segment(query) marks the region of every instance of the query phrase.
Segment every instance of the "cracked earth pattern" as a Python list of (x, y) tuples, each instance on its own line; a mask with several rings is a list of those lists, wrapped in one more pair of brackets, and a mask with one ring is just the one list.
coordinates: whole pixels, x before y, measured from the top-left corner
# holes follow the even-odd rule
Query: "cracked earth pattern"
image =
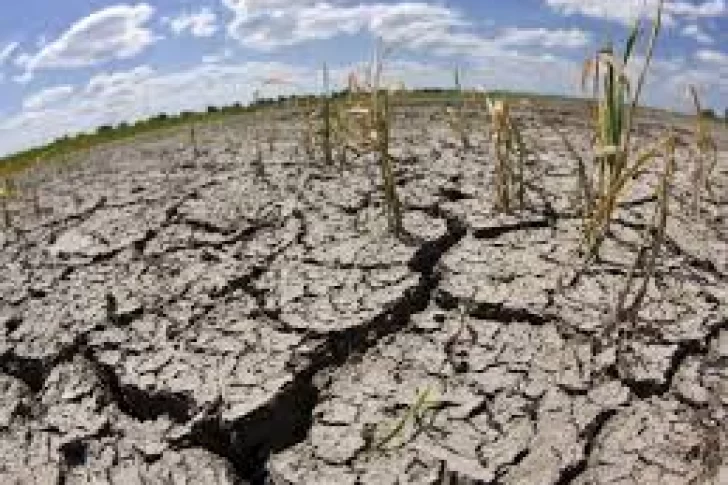
[[(11, 201), (12, 226), (0, 232), (0, 483), (5, 484), (461, 484), (728, 484), (728, 137), (721, 139), (713, 193), (703, 201), (701, 217), (688, 216), (690, 161), (682, 148), (677, 163), (683, 168), (673, 188), (676, 199), (655, 281), (634, 321), (613, 323), (614, 301), (628, 274), (653, 204), (650, 173), (621, 205), (599, 261), (571, 285), (562, 284), (574, 270), (580, 223), (573, 210), (576, 167), (561, 139), (546, 123), (558, 123), (581, 149), (589, 141), (580, 106), (553, 103), (516, 112), (530, 144), (528, 208), (510, 216), (496, 215), (492, 202), (493, 156), (484, 138), (474, 135), (472, 149), (461, 150), (436, 107), (410, 108), (397, 122), (393, 149), (407, 235), (399, 240), (387, 235), (376, 158), (351, 156), (343, 168), (325, 167), (304, 157), (290, 120), (281, 120), (272, 152), (263, 150), (263, 169), (254, 162), (253, 138), (262, 124), (246, 118), (199, 130), (200, 155), (196, 158), (184, 132), (96, 148), (71, 162), (39, 169), (22, 181), (23, 199)], [(653, 114), (639, 125), (641, 140), (652, 138), (669, 121)], [(429, 399), (420, 414), (412, 405), (424, 391)], [(398, 423), (402, 425), (384, 441), (380, 437)], [(410, 408), (418, 419), (402, 419)]]

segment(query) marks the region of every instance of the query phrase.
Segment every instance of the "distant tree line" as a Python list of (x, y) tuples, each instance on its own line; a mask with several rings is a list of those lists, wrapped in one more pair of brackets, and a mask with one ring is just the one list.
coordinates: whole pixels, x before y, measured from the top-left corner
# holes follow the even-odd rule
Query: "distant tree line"
[[(140, 129), (185, 121), (208, 114), (223, 114), (240, 113), (263, 107), (277, 105), (299, 101), (306, 102), (313, 102), (318, 99), (317, 95), (310, 94), (306, 95), (296, 95), (258, 98), (246, 106), (239, 102), (224, 106), (209, 105), (205, 111), (198, 112), (189, 110), (182, 111), (176, 115), (172, 115), (162, 112), (150, 118), (138, 121), (134, 123), (122, 122), (115, 126), (107, 124), (98, 127), (94, 134), (98, 136), (111, 135), (115, 132), (121, 132), (136, 131)], [(453, 90), (445, 88), (422, 88), (417, 91), (426, 95), (444, 95)], [(714, 109), (702, 109), (701, 115), (705, 118), (715, 120), (719, 119), (718, 115)], [(348, 88), (332, 93), (334, 99), (346, 97), (349, 93)], [(75, 138), (89, 136), (85, 134), (81, 134), (74, 137), (64, 136), (56, 140), (56, 142), (67, 142)], [(724, 121), (728, 124), (728, 107), (724, 113)]]
[[(238, 102), (225, 106), (210, 105), (203, 111), (197, 111), (185, 110), (176, 115), (169, 114), (163, 112), (149, 118), (140, 120), (134, 123), (122, 122), (115, 126), (107, 124), (98, 127), (95, 132), (96, 135), (108, 135), (116, 131), (126, 131), (169, 123), (173, 123), (182, 120), (188, 120), (208, 114), (221, 114), (240, 113), (263, 107), (291, 103), (298, 101), (311, 103), (320, 98), (316, 94), (298, 94), (294, 95), (271, 97), (261, 97), (246, 105)], [(453, 90), (442, 88), (424, 88), (417, 91), (423, 94), (436, 95), (445, 94)], [(350, 95), (348, 88), (331, 93), (331, 98), (340, 99)], [(64, 136), (55, 141), (72, 139), (73, 137)], [(85, 134), (75, 136), (86, 136)]]

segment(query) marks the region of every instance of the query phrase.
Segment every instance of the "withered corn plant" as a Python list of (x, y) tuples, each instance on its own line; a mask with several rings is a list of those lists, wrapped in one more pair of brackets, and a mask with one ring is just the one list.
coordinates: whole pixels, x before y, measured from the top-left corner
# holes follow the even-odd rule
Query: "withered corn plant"
[[(323, 128), (319, 130), (319, 124), (324, 125), (322, 114), (326, 111), (324, 104), (329, 103), (330, 99), (328, 84), (328, 67), (323, 65), (323, 80), (324, 88), (318, 104), (308, 96), (300, 97), (293, 97), (292, 102), (293, 112), (304, 128), (300, 131), (300, 146), (308, 159), (312, 161), (316, 158), (316, 149), (320, 137), (324, 145)], [(303, 91), (303, 87), (294, 82), (286, 74), (275, 74), (262, 79), (260, 87), (273, 86), (293, 87)], [(274, 124), (268, 127), (267, 136), (268, 150), (271, 154), (274, 148), (274, 144), (279, 134)], [(254, 101), (256, 105), (260, 99), (260, 89), (255, 89), (254, 94)], [(262, 115), (257, 115), (256, 124), (260, 127), (264, 126)], [(295, 152), (298, 152), (298, 145)]]
[(15, 189), (13, 181), (10, 177), (3, 178), (2, 186), (0, 186), (0, 200), (2, 200), (3, 218), (4, 227), (8, 229), (12, 227), (12, 219), (10, 211), (9, 202), (11, 198), (15, 195)]
[(384, 64), (381, 40), (377, 45), (373, 59), (369, 66), (366, 79), (363, 84), (355, 74), (349, 75), (349, 101), (345, 114), (348, 121), (344, 122), (350, 144), (361, 150), (375, 152), (379, 159), (389, 231), (398, 238), (403, 234), (402, 212), (396, 186), (394, 160), (390, 153), (391, 108), (390, 103), (390, 91), (382, 82)]
[[(20, 190), (14, 187), (17, 192), (21, 192), (24, 196), (23, 198), (24, 202), (30, 202), (33, 210), (33, 215), (37, 218), (42, 215), (42, 210), (40, 202), (39, 181), (41, 177), (43, 159), (38, 155), (29, 166), (25, 170), (20, 178)], [(51, 152), (47, 148), (44, 152), (44, 156)]]
[(362, 81), (356, 72), (351, 72), (348, 77), (348, 93), (337, 118), (340, 131), (347, 147), (354, 151), (359, 153), (363, 151), (372, 149), (372, 133), (374, 129), (370, 103), (371, 86), (368, 81)]
[(161, 165), (160, 169), (164, 177), (164, 181), (166, 189), (166, 193), (165, 196), (167, 199), (171, 197), (173, 193), (172, 173), (174, 162), (173, 157), (169, 150), (163, 149), (160, 154), (161, 161)]
[(592, 213), (593, 209), (594, 198), (591, 192), (592, 191), (591, 180), (588, 173), (587, 164), (584, 158), (571, 141), (561, 130), (549, 123), (543, 123), (560, 137), (569, 154), (577, 163), (576, 191), (573, 204), (579, 217), (585, 218)]
[(260, 108), (258, 106), (261, 96), (259, 88), (253, 91), (253, 103), (255, 106), (254, 117), (254, 142), (255, 148), (252, 163), (256, 176), (263, 179), (265, 175), (265, 170), (263, 154), (260, 138), (260, 128), (262, 124), (262, 116), (260, 112)]
[(637, 21), (627, 40), (624, 52), (619, 56), (611, 45), (599, 51), (594, 58), (587, 61), (584, 66), (582, 83), (585, 87), (589, 79), (593, 79), (593, 92), (595, 123), (594, 169), (591, 177), (584, 177), (583, 183), (592, 185), (582, 191), (590, 194), (584, 224), (583, 243), (587, 261), (597, 256), (619, 201), (630, 183), (646, 170), (657, 158), (660, 151), (658, 145), (638, 151), (632, 145), (632, 135), (634, 120), (638, 107), (641, 93), (661, 29), (664, 0), (660, 0), (652, 27), (644, 63), (640, 72), (636, 87), (633, 92), (625, 68), (633, 55), (641, 30)]
[(503, 213), (511, 213), (515, 206), (520, 210), (525, 209), (525, 167), (526, 149), (521, 132), (511, 116), (509, 103), (503, 99), (486, 98), (491, 123), (490, 128), (491, 141), (496, 158), (494, 189), (496, 210)]
[(265, 178), (265, 167), (263, 157), (263, 151), (261, 147), (260, 141), (256, 139), (255, 144), (255, 149), (253, 161), (254, 170), (257, 177), (262, 179)]
[(400, 236), (403, 232), (401, 207), (396, 188), (394, 161), (389, 151), (390, 141), (391, 115), (388, 90), (382, 88), (381, 82), (383, 67), (383, 62), (381, 48), (377, 47), (374, 63), (373, 85), (371, 101), (371, 110), (373, 117), (374, 130), (373, 134), (374, 141), (379, 157), (384, 188), (384, 193), (387, 209), (389, 227), (394, 236)]
[(190, 127), (190, 133), (189, 131), (190, 139), (190, 143), (193, 150), (193, 156), (196, 161), (200, 157), (201, 153), (198, 145), (195, 126), (193, 123)]
[(264, 108), (258, 105), (261, 98), (261, 90), (269, 86), (287, 86), (294, 85), (284, 74), (274, 74), (261, 79), (259, 86), (253, 93), (253, 100), (256, 106), (256, 124), (259, 128), (266, 127), (263, 131), (264, 135), (260, 136), (260, 130), (258, 134), (267, 146), (268, 153), (271, 154), (274, 152), (275, 144), (278, 139), (278, 124), (273, 120), (267, 119), (268, 123), (264, 123)]
[(695, 142), (692, 148), (695, 164), (693, 172), (691, 176), (692, 190), (692, 195), (691, 212), (696, 217), (700, 217), (701, 211), (701, 203), (704, 192), (712, 194), (712, 175), (718, 160), (718, 152), (717, 145), (711, 134), (710, 126), (707, 124), (697, 91), (696, 87), (691, 85), (689, 89), (696, 112)]
[(632, 321), (636, 319), (637, 313), (643, 304), (651, 282), (655, 280), (658, 260), (666, 239), (667, 220), (670, 213), (670, 189), (676, 169), (675, 157), (676, 139), (675, 135), (669, 135), (662, 143), (660, 155), (664, 158), (664, 166), (654, 193), (656, 202), (652, 219), (643, 236), (643, 241), (623, 288), (619, 293), (614, 312), (614, 322)]
[(310, 105), (308, 98), (307, 98), (302, 101), (300, 108), (301, 116), (304, 127), (301, 134), (301, 141), (304, 152), (309, 160), (313, 160), (315, 157), (316, 132), (315, 125), (315, 120), (316, 112)]
[(460, 140), (461, 146), (467, 150), (470, 146), (468, 134), (468, 128), (465, 116), (465, 103), (461, 80), (461, 72), (459, 68), (454, 69), (454, 93), (452, 106), (448, 106), (447, 111), (447, 119), (450, 127)]
[(332, 109), (332, 132), (335, 144), (338, 148), (338, 155), (337, 162), (342, 173), (347, 164), (347, 155), (350, 149), (350, 148), (347, 142), (347, 134), (345, 109), (344, 106)]
[(322, 131), (322, 149), (326, 165), (333, 165), (332, 130), (330, 80), (328, 67), (325, 63), (323, 66), (323, 90), (321, 108), (322, 122), (323, 126)]
[(43, 212), (40, 202), (40, 195), (37, 186), (33, 186), (31, 190), (31, 194), (33, 210), (35, 217), (40, 217)]

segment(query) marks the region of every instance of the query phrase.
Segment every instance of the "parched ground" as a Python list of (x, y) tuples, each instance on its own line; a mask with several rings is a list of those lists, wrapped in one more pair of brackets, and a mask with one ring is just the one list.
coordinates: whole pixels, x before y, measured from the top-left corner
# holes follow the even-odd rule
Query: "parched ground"
[[(344, 167), (324, 167), (301, 152), (296, 124), (282, 113), (277, 121), (247, 118), (198, 131), (201, 153), (196, 159), (185, 132), (109, 146), (79, 156), (75, 162), (42, 168), (20, 183), (24, 200), (11, 201), (12, 226), (0, 233), (0, 478), (2, 484), (430, 484), (728, 484), (728, 136), (719, 132), (720, 158), (699, 216), (689, 214), (691, 161), (681, 146), (666, 245), (636, 320), (615, 323), (613, 308), (632, 266), (654, 206), (654, 172), (636, 182), (630, 197), (622, 202), (599, 261), (571, 285), (565, 283), (576, 269), (581, 220), (575, 214), (576, 164), (556, 129), (564, 133), (579, 150), (589, 146), (583, 105), (552, 103), (522, 107), (517, 114), (531, 149), (526, 209), (505, 217), (493, 211), (493, 155), (481, 133), (466, 151), (455, 141), (437, 107), (401, 109), (393, 149), (407, 235), (399, 241), (387, 235), (376, 157), (348, 157)], [(639, 125), (640, 143), (655, 138), (672, 119), (653, 113)], [(254, 137), (266, 138), (262, 125), (273, 125), (273, 151), (264, 143), (262, 168), (255, 163)], [(686, 121), (677, 119), (679, 137), (689, 142)]]

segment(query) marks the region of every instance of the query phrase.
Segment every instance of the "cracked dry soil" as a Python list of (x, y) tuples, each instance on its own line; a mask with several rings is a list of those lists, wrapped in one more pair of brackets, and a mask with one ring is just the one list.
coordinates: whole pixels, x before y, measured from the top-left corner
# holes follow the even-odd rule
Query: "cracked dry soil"
[[(688, 215), (690, 160), (680, 151), (675, 205), (656, 279), (635, 322), (609, 325), (614, 300), (632, 264), (643, 224), (652, 209), (648, 182), (634, 188), (633, 198), (623, 203), (599, 261), (574, 285), (560, 289), (558, 280), (573, 266), (580, 225), (571, 208), (576, 168), (560, 138), (541, 121), (555, 119), (581, 148), (589, 142), (581, 107), (556, 103), (516, 113), (537, 156), (529, 157), (528, 209), (508, 217), (496, 215), (492, 206), (493, 157), (484, 138), (475, 136), (472, 150), (457, 147), (436, 107), (408, 108), (397, 118), (394, 147), (408, 236), (401, 241), (386, 236), (376, 160), (368, 155), (350, 159), (342, 171), (307, 160), (297, 146), (295, 124), (280, 113), (274, 152), (264, 152), (263, 172), (254, 164), (252, 136), (261, 127), (248, 117), (200, 130), (201, 156), (195, 160), (183, 134), (141, 139), (94, 150), (72, 164), (51, 166), (28, 176), (24, 183), (37, 189), (40, 207), (22, 200), (12, 202), (14, 227), (0, 233), (0, 482), (4, 484), (459, 484), (728, 484), (728, 144), (724, 137), (714, 177), (714, 195), (705, 199), (700, 219)], [(385, 447), (376, 446), (376, 436), (396, 423), (424, 388), (432, 395), (425, 419), (406, 421), (399, 434)], [(655, 136), (669, 120), (653, 116), (639, 125), (642, 140)]]

